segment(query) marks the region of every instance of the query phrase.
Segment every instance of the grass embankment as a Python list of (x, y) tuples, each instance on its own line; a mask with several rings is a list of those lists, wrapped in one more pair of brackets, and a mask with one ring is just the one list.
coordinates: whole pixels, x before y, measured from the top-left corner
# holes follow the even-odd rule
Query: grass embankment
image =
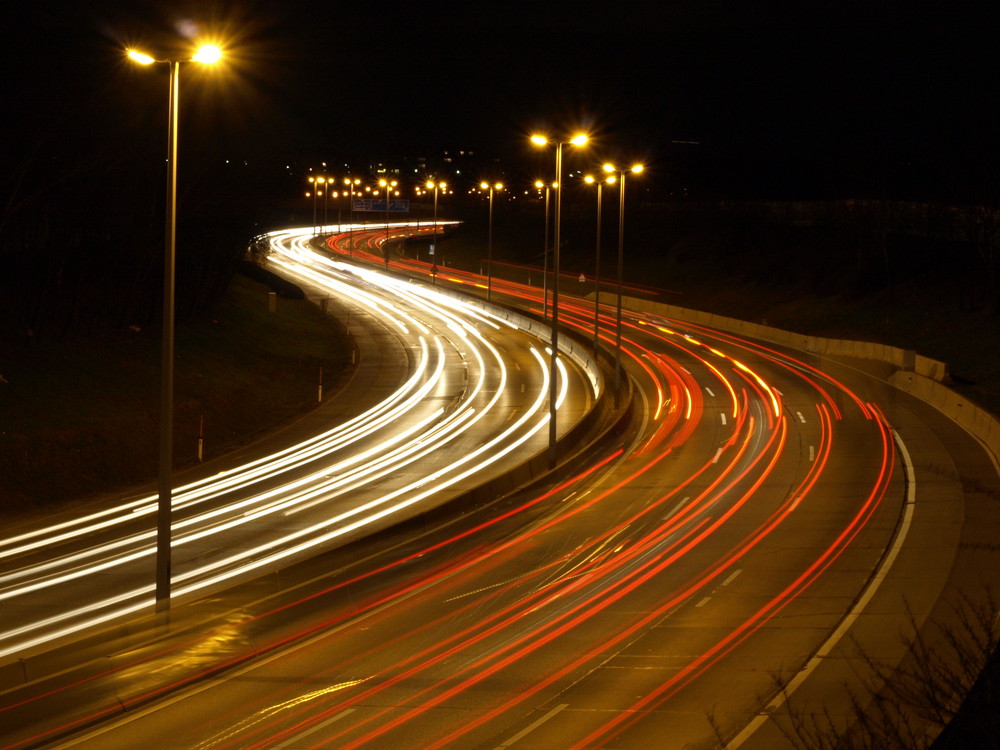
[[(150, 480), (157, 474), (159, 425), (160, 341), (158, 326), (111, 340), (61, 343), (44, 341), (11, 349), (0, 367), (0, 507), (9, 512), (25, 511)], [(326, 394), (332, 393), (337, 382), (349, 369), (350, 345), (343, 327), (306, 301), (278, 298), (276, 313), (268, 312), (267, 287), (238, 274), (215, 309), (194, 325), (179, 325), (176, 334), (175, 387), (175, 466), (196, 463), (200, 422), (204, 421), (204, 454), (206, 459), (232, 449), (316, 406), (319, 371), (323, 367)]]

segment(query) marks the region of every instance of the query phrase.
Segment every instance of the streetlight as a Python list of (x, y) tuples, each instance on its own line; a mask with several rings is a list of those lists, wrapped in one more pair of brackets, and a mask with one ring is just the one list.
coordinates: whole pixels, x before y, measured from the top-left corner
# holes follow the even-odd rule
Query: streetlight
[(179, 113), (179, 73), (181, 63), (193, 61), (208, 65), (216, 63), (223, 54), (216, 45), (202, 45), (189, 60), (159, 60), (133, 49), (127, 50), (127, 56), (137, 64), (148, 65), (156, 63), (169, 65), (168, 110), (168, 164), (167, 217), (165, 235), (164, 279), (161, 363), (161, 394), (159, 454), (158, 501), (156, 547), (156, 581), (155, 594), (157, 611), (169, 611), (171, 575), (171, 540), (173, 432), (174, 295), (176, 240), (178, 117)]
[[(553, 295), (551, 325), (550, 406), (549, 435), (549, 467), (554, 469), (556, 461), (556, 434), (557, 365), (558, 349), (558, 297), (560, 245), (561, 199), (562, 192), (561, 188), (556, 194), (555, 226), (553, 268)], [(555, 168), (556, 166), (555, 184), (562, 184), (562, 146), (568, 143), (579, 147), (587, 143), (588, 137), (584, 134), (579, 134), (566, 141), (555, 141), (556, 151)], [(531, 136), (531, 142), (538, 146), (545, 146), (553, 142), (544, 135), (536, 134)]]
[(480, 184), (480, 188), (484, 190), (489, 189), (489, 213), (488, 236), (487, 282), (487, 300), (491, 300), (492, 273), (491, 275), (492, 249), (493, 202), (494, 190), (498, 191), (503, 189), (503, 184), (499, 182), (492, 185), (484, 181)]
[(398, 183), (396, 180), (388, 181), (384, 179), (379, 179), (379, 186), (384, 187), (386, 195), (385, 214), (385, 231), (384, 254), (385, 267), (388, 272), (389, 266), (389, 224), (388, 215), (389, 211), (390, 189), (395, 188)]
[(621, 362), (622, 294), (623, 259), (623, 236), (626, 175), (630, 172), (636, 174), (641, 173), (645, 167), (641, 164), (636, 164), (628, 169), (619, 169), (611, 164), (604, 164), (603, 168), (606, 173), (617, 174), (619, 182), (619, 222), (618, 245), (617, 282), (616, 330), (615, 369), (614, 390), (616, 407), (619, 402), (619, 390)]
[(547, 320), (549, 316), (549, 190), (555, 190), (559, 187), (559, 183), (553, 182), (550, 186), (539, 180), (535, 180), (535, 187), (540, 190), (545, 187), (545, 243), (542, 247), (542, 320)]
[(432, 283), (436, 283), (437, 267), (435, 253), (436, 249), (435, 246), (438, 233), (437, 213), (438, 197), (439, 189), (444, 189), (448, 186), (444, 181), (439, 182), (432, 180), (428, 180), (424, 186), (429, 190), (434, 189), (433, 214), (434, 225), (433, 234), (433, 239), (430, 252), (432, 259), (431, 273)]
[(328, 179), (324, 177), (320, 177), (317, 181), (321, 184), (326, 184), (327, 186), (323, 192), (323, 228), (328, 224), (328, 204), (330, 189), (333, 179)]
[(594, 280), (595, 284), (594, 329), (594, 353), (597, 357), (599, 349), (599, 314), (600, 292), (600, 261), (601, 239), (602, 199), (602, 191), (603, 183), (613, 184), (616, 179), (614, 175), (609, 175), (602, 181), (591, 175), (587, 175), (583, 178), (587, 184), (597, 184), (597, 221)]
[(350, 222), (349, 227), (349, 256), (353, 256), (353, 235), (354, 213), (354, 201), (355, 189), (361, 182), (360, 178), (353, 178), (347, 177), (344, 181), (345, 186), (348, 186), (349, 190), (350, 212), (349, 218)]
[(343, 195), (347, 194), (340, 191), (332, 189), (333, 179), (331, 179), (328, 184), (328, 195), (335, 200), (338, 214), (338, 232), (340, 231), (342, 223), (342, 207), (338, 200)]
[[(318, 185), (323, 180), (321, 178), (310, 176), (307, 181), (313, 186), (312, 194), (313, 204), (313, 219), (312, 224), (313, 228), (313, 232), (315, 235), (318, 222), (317, 217), (317, 199), (321, 191)], [(310, 195), (307, 192), (307, 197)]]

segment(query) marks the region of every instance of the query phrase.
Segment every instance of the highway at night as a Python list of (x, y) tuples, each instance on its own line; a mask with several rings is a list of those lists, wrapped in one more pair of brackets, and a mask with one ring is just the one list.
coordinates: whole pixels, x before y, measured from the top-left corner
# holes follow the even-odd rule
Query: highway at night
[[(305, 282), (350, 304), (355, 326), (375, 326), (385, 356), (399, 360), (404, 366), (388, 368), (364, 385), (370, 408), (359, 403), (351, 418), (277, 451), (183, 484), (176, 489), (173, 551), (175, 596), (182, 600), (271, 570), (421, 512), (507, 471), (546, 447), (548, 372), (543, 342), (518, 329), (517, 324), (439, 294), (378, 276), (346, 279), (345, 272), (327, 268), (301, 273)], [(127, 498), (83, 515), (56, 519), (8, 536), (0, 546), (0, 597), (5, 615), (0, 630), (0, 659), (10, 663), (83, 630), (149, 608), (156, 504), (154, 496)], [(566, 409), (567, 430), (593, 400), (598, 388), (566, 356), (562, 400), (573, 383)], [(275, 237), (287, 258), (273, 261), (292, 267), (299, 237)]]
[[(310, 249), (303, 232), (273, 233), (270, 267), (317, 297), (332, 296), (387, 343), (384, 356), (407, 366), (368, 395), (372, 405), (306, 440), (177, 490), (175, 587), (180, 598), (175, 631), (109, 655), (107, 668), (0, 694), (3, 747), (61, 746), (104, 748), (402, 748), (779, 747), (788, 741), (763, 716), (798, 700), (844, 712), (845, 661), (832, 659), (856, 640), (878, 643), (880, 658), (902, 658), (888, 637), (904, 600), (921, 623), (980, 559), (958, 548), (991, 511), (964, 506), (962, 476), (996, 476), (995, 468), (977, 443), (935, 412), (852, 364), (799, 354), (626, 306), (621, 331), (622, 390), (611, 394), (616, 325), (614, 305), (599, 307), (602, 375), (585, 356), (595, 332), (593, 301), (562, 296), (558, 319), (575, 336), (575, 356), (560, 355), (560, 437), (601, 410), (588, 442), (564, 447), (559, 472), (465, 506), (448, 501), (546, 452), (549, 383), (544, 339), (523, 330), (543, 313), (540, 289), (493, 277), (493, 306), (483, 303), (484, 277), (442, 267), (432, 280), (428, 261), (394, 255), (382, 274), (384, 227), (334, 235), (327, 255)], [(3, 657), (11, 662), (55, 637), (151, 607), (153, 498), (143, 496), (77, 522), (25, 531), (2, 545)], [(259, 585), (257, 577), (277, 569), (281, 584)]]

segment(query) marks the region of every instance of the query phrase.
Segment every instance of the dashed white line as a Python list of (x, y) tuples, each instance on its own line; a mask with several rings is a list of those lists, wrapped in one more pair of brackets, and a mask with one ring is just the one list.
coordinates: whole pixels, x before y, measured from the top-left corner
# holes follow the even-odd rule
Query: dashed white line
[(813, 656), (796, 674), (763, 711), (754, 717), (726, 746), (730, 750), (740, 747), (774, 714), (815, 670), (829, 654), (863, 612), (888, 574), (904, 544), (910, 528), (915, 510), (916, 494), (913, 464), (908, 451), (900, 436), (893, 429), (892, 433), (901, 454), (905, 474), (907, 478), (906, 499), (903, 516), (890, 548), (859, 598), (849, 612), (834, 631)]
[(742, 569), (737, 569), (724, 580), (721, 585), (726, 586), (738, 577), (742, 571)]
[(676, 514), (678, 510), (680, 510), (690, 498), (690, 496), (686, 496), (665, 515), (661, 520), (666, 520)]
[(504, 742), (497, 746), (497, 750), (509, 747), (536, 729), (541, 725), (568, 707), (569, 704), (560, 704), (531, 724), (527, 727)]

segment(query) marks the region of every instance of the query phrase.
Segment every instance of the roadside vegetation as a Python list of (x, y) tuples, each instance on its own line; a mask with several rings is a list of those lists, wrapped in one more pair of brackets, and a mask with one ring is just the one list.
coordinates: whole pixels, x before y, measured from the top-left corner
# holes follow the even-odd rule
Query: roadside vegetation
[[(96, 338), (5, 342), (0, 388), (0, 508), (9, 516), (151, 480), (157, 473), (160, 370), (159, 325), (148, 328), (133, 327)], [(203, 425), (205, 458), (211, 458), (250, 441), (316, 405), (319, 370), (323, 368), (326, 395), (334, 393), (338, 379), (350, 373), (350, 342), (342, 325), (305, 300), (279, 296), (275, 312), (268, 312), (267, 286), (238, 273), (214, 305), (207, 307), (204, 315), (177, 328), (175, 370), (175, 464), (180, 467), (197, 462), (198, 437)]]
[(971, 594), (961, 593), (944, 608), (942, 616), (921, 629), (909, 608), (897, 636), (908, 654), (899, 665), (886, 663), (855, 643), (847, 647), (869, 668), (870, 676), (859, 689), (845, 689), (847, 708), (836, 716), (826, 707), (804, 706), (786, 692), (790, 675), (772, 675), (778, 696), (786, 700), (784, 709), (772, 718), (784, 736), (797, 750), (874, 750), (885, 748), (952, 750), (995, 747), (1000, 733), (1000, 715), (995, 710), (998, 700), (997, 663), (989, 658), (996, 652), (1000, 637), (997, 625), (1000, 607), (989, 589)]

